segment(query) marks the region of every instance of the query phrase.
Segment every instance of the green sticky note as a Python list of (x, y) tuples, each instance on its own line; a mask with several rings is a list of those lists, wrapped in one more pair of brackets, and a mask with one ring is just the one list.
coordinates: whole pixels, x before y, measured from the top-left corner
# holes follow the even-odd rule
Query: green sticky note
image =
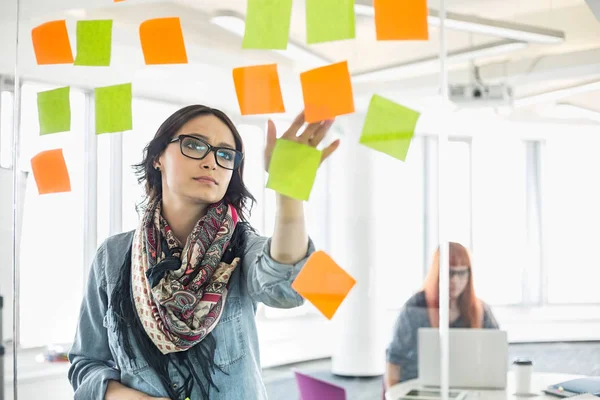
[(70, 92), (70, 87), (65, 87), (48, 91), (39, 92), (37, 96), (38, 114), (40, 129), (40, 134), (43, 135), (71, 131), (71, 125)]
[(310, 44), (355, 38), (355, 23), (354, 0), (306, 0), (306, 19), (307, 43)]
[(245, 27), (245, 33), (242, 45), (243, 49), (286, 49), (288, 43), (292, 6), (292, 0), (248, 0)]
[(374, 95), (371, 100), (360, 140), (360, 143), (373, 149), (387, 154), (402, 161), (405, 161), (420, 113), (393, 102), (377, 95)]
[(95, 110), (96, 134), (119, 132), (127, 131), (132, 129), (132, 85), (130, 83), (98, 88), (95, 89)]
[(321, 152), (315, 148), (304, 144), (284, 139), (278, 139), (274, 148), (269, 167), (269, 175), (267, 187), (283, 195), (300, 200), (308, 200), (312, 189), (321, 160)]
[(81, 66), (110, 66), (111, 56), (112, 30), (113, 20), (83, 20), (77, 22), (77, 55), (74, 64)]

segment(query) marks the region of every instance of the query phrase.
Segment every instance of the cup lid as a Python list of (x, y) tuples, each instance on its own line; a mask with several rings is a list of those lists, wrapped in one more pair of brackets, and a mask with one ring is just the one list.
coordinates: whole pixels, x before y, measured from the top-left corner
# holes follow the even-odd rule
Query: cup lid
[(513, 365), (518, 365), (529, 366), (533, 365), (533, 362), (531, 360), (527, 359), (516, 359), (513, 363)]

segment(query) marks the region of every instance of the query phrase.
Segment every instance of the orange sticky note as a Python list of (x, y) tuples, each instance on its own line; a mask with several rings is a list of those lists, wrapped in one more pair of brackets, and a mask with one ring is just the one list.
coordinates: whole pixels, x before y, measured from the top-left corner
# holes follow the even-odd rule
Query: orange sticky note
[(34, 177), (40, 195), (53, 193), (70, 192), (71, 190), (70, 178), (63, 154), (62, 149), (54, 149), (39, 153), (31, 159), (31, 164)]
[(147, 65), (160, 64), (183, 64), (188, 63), (187, 54), (182, 31), (180, 19), (177, 17), (171, 17), (167, 18), (161, 18), (144, 21), (140, 26), (139, 30), (141, 45), (144, 55), (145, 61)]
[(299, 294), (314, 305), (326, 318), (331, 319), (356, 282), (354, 278), (352, 277), (340, 267), (324, 251), (317, 251), (311, 255), (302, 269), (292, 284), (292, 288)]
[(323, 120), (331, 119), (337, 116), (354, 112), (354, 104), (352, 86), (347, 62), (344, 61), (304, 72), (300, 74), (305, 110), (305, 120), (309, 123), (317, 122)]
[(38, 65), (59, 64), (72, 64), (74, 60), (65, 20), (57, 20), (42, 24), (32, 29), (32, 41), (35, 54)]
[(429, 36), (428, 25), (427, 19), (428, 15), (427, 0), (373, 0), (373, 4), (375, 16), (376, 36), (378, 40), (428, 40)]
[(236, 68), (233, 71), (233, 77), (238, 101), (242, 115), (277, 113), (285, 112), (278, 73), (277, 64), (262, 65)]

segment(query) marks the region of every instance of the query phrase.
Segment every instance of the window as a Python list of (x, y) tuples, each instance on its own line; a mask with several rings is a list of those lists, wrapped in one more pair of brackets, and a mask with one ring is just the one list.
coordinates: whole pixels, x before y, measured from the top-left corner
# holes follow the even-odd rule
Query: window
[(85, 118), (85, 93), (71, 88), (72, 127), (70, 132), (40, 136), (39, 131), (37, 103), (37, 93), (52, 87), (26, 83), (22, 86), (21, 125), (21, 152), (20, 167), (26, 171), (30, 171), (30, 159), (40, 151), (62, 147), (69, 172), (72, 192), (39, 196), (32, 174), (28, 173), (24, 203), (22, 235), (20, 251), (21, 310), (20, 325), (21, 345), (25, 347), (45, 345), (49, 343), (63, 343), (72, 341), (77, 323), (83, 286), (83, 189), (84, 152)]
[(596, 246), (600, 240), (600, 199), (599, 183), (600, 160), (596, 152), (600, 144), (600, 139), (596, 136), (577, 137), (572, 135), (568, 139), (556, 136), (547, 140), (542, 161), (543, 168), (543, 199), (545, 247), (545, 257), (548, 286), (548, 303), (600, 303), (600, 293), (595, 275), (597, 262)]
[(127, 231), (136, 229), (138, 224), (138, 219), (137, 206), (144, 197), (145, 190), (143, 185), (138, 184), (137, 179), (132, 166), (142, 161), (143, 151), (146, 145), (152, 140), (158, 129), (164, 121), (180, 107), (175, 104), (148, 100), (144, 99), (134, 98), (132, 103), (133, 121), (133, 131), (123, 133), (123, 205), (122, 214), (123, 218), (122, 225), (123, 230)]
[(371, 223), (373, 228), (372, 232), (373, 238), (372, 242), (374, 259), (373, 266), (377, 266), (377, 288), (383, 295), (383, 300), (387, 309), (399, 309), (413, 293), (418, 291), (423, 281), (424, 227), (423, 219), (424, 211), (424, 183), (423, 138), (415, 137), (412, 141), (406, 161), (401, 162), (383, 153), (374, 153), (372, 169), (374, 182), (371, 206), (379, 211), (371, 213), (375, 217)]
[(448, 161), (446, 177), (449, 180), (447, 198), (448, 204), (447, 208), (448, 212), (447, 218), (449, 241), (459, 242), (466, 247), (471, 248), (471, 169), (471, 147), (469, 141), (448, 141)]
[(474, 138), (472, 144), (473, 210), (473, 265), (476, 291), (483, 300), (494, 305), (518, 304), (523, 300), (522, 285), (522, 277), (523, 269), (528, 267), (528, 255), (526, 229), (527, 224), (526, 213), (526, 166), (525, 143), (519, 139), (506, 136), (485, 136)]
[(244, 143), (244, 183), (255, 198), (257, 203), (254, 206), (250, 218), (250, 224), (262, 234), (265, 230), (264, 222), (265, 208), (264, 202), (265, 196), (266, 173), (264, 167), (264, 148), (266, 135), (263, 129), (259, 125), (241, 124), (236, 125)]
[(0, 168), (12, 168), (12, 163), (13, 132), (13, 93), (8, 91), (2, 91), (0, 94), (1, 97), (0, 102)]

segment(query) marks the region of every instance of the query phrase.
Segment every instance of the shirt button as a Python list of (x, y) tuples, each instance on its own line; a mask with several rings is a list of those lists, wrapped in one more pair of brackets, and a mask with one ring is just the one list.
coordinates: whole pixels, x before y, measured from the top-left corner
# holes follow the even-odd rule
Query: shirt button
[(174, 383), (173, 385), (172, 383), (172, 388), (175, 389), (177, 389), (178, 385)]

